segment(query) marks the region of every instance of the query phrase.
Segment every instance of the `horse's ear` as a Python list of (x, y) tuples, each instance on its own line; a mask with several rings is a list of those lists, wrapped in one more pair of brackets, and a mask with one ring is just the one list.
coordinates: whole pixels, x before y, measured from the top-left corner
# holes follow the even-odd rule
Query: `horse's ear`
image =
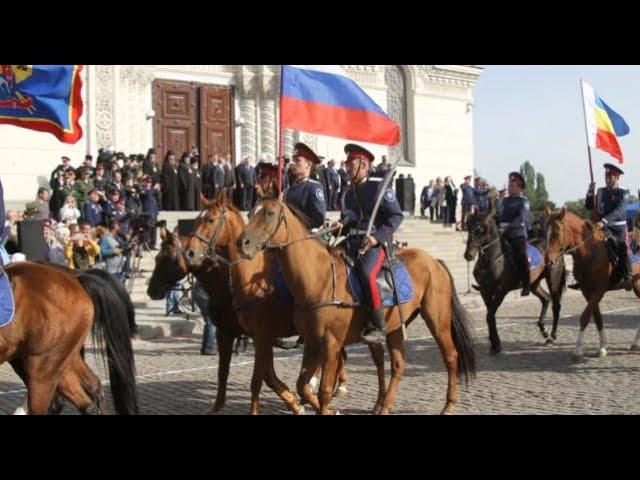
[(558, 216), (558, 220), (561, 221), (563, 221), (565, 217), (566, 213), (566, 209), (563, 207), (560, 212)]
[(162, 241), (165, 241), (167, 237), (167, 230), (165, 227), (161, 227), (159, 230), (160, 237)]
[(550, 217), (552, 215), (552, 211), (549, 206), (550, 205), (546, 205), (545, 208), (545, 215), (546, 217)]
[(201, 191), (200, 196), (200, 204), (206, 208), (209, 207), (210, 203), (210, 201)]
[(173, 243), (174, 239), (174, 235), (172, 232), (165, 228), (163, 228), (162, 231), (164, 231), (164, 235), (163, 237), (161, 232), (161, 237), (163, 240), (164, 241), (171, 243)]
[(228, 192), (227, 188), (223, 188), (219, 194), (217, 200), (219, 206), (222, 207), (226, 207), (228, 202)]

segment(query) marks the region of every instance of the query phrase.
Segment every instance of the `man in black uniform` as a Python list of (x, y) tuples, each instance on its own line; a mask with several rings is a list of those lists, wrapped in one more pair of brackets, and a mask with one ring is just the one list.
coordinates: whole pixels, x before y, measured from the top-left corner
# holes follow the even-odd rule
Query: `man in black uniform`
[(518, 275), (522, 282), (522, 296), (528, 296), (530, 292), (530, 273), (529, 269), (527, 233), (529, 229), (530, 219), (529, 214), (530, 208), (528, 199), (522, 195), (526, 187), (526, 183), (522, 175), (517, 172), (512, 172), (509, 177), (509, 196), (503, 199), (498, 218), (499, 229), (502, 234), (501, 239), (503, 252), (511, 251), (511, 256)]
[(367, 229), (376, 204), (382, 192), (383, 179), (369, 176), (373, 173), (372, 166), (375, 158), (372, 153), (359, 146), (351, 144), (344, 147), (347, 158), (347, 170), (352, 184), (345, 194), (340, 221), (344, 226), (344, 230), (348, 235), (347, 245), (349, 253), (356, 259), (356, 265), (369, 311), (368, 321), (362, 336), (364, 342), (382, 344), (386, 340), (384, 310), (377, 282), (377, 277), (386, 258), (386, 253), (383, 244), (392, 242), (393, 236), (403, 221), (404, 217), (394, 191), (390, 188), (385, 191), (376, 217), (374, 221), (375, 230), (367, 237)]
[(599, 220), (596, 225), (610, 235), (607, 241), (611, 243), (618, 256), (619, 261), (616, 267), (621, 275), (625, 290), (632, 290), (633, 269), (631, 257), (628, 250), (627, 237), (626, 209), (628, 200), (628, 192), (618, 186), (620, 175), (625, 174), (621, 169), (611, 164), (605, 164), (605, 172), (606, 187), (599, 189), (594, 196), (595, 183), (590, 184), (586, 199), (586, 208), (591, 211), (595, 209)]

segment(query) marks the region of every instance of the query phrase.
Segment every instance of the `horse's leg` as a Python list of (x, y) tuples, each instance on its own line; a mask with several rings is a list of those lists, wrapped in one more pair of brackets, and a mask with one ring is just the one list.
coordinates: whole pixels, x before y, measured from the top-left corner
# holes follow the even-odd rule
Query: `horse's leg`
[(348, 394), (347, 383), (347, 374), (346, 367), (347, 357), (346, 350), (342, 347), (338, 369), (338, 387), (334, 395), (334, 396), (338, 398), (346, 396)]
[(607, 356), (607, 341), (605, 332), (604, 327), (603, 318), (600, 310), (599, 303), (595, 304), (593, 312), (594, 319), (599, 335), (599, 348), (597, 356), (600, 358), (603, 358)]
[(221, 327), (216, 330), (218, 353), (218, 384), (216, 400), (212, 408), (210, 409), (209, 414), (214, 414), (220, 411), (225, 406), (227, 385), (231, 360), (233, 352), (234, 335), (232, 329)]
[(89, 414), (96, 410), (92, 408), (94, 405), (94, 399), (86, 393), (76, 372), (70, 367), (61, 377), (58, 386), (58, 390), (83, 414)]
[(593, 312), (594, 304), (592, 298), (583, 293), (588, 302), (580, 318), (580, 330), (575, 351), (574, 350), (573, 357), (576, 359), (581, 359), (584, 355), (584, 341), (587, 327), (589, 323), (591, 316)]
[(543, 338), (547, 340), (546, 344), (553, 343), (549, 341), (549, 335), (546, 330), (545, 323), (545, 319), (548, 308), (550, 301), (550, 296), (541, 286), (539, 281), (533, 284), (531, 291), (536, 297), (540, 299), (542, 306), (538, 321), (538, 327)]
[(328, 332), (324, 339), (323, 345), (324, 353), (323, 357), (322, 374), (318, 395), (320, 407), (320, 414), (325, 415), (333, 415), (339, 413), (330, 409), (329, 406), (335, 392), (338, 369), (341, 356), (341, 346), (332, 333)]
[(301, 370), (297, 383), (297, 389), (298, 395), (302, 398), (318, 413), (320, 412), (320, 405), (317, 397), (314, 393), (310, 381), (317, 370), (318, 370), (320, 362), (319, 354), (319, 350), (316, 344), (307, 337), (305, 340)]
[(406, 362), (405, 361), (404, 338), (402, 329), (398, 328), (387, 335), (387, 347), (389, 351), (391, 359), (391, 368), (392, 374), (388, 389), (386, 393), (382, 408), (379, 413), (382, 415), (387, 415), (392, 411), (395, 401), (395, 396), (404, 372)]
[(636, 334), (634, 342), (631, 347), (631, 351), (636, 352), (640, 351), (640, 326), (639, 324), (638, 330)]
[(548, 281), (549, 291), (551, 294), (552, 300), (553, 322), (553, 326), (551, 336), (552, 341), (557, 340), (557, 332), (561, 309), (561, 300), (566, 282), (566, 273), (564, 267), (559, 271), (555, 272), (551, 271), (550, 278)]
[(259, 397), (261, 388), (266, 374), (265, 367), (266, 360), (265, 358), (266, 354), (263, 339), (254, 338), (255, 348), (254, 367), (250, 386), (251, 392), (251, 402), (250, 415), (259, 415)]
[(79, 378), (84, 391), (92, 398), (93, 404), (84, 414), (96, 414), (101, 415), (104, 411), (103, 406), (106, 405), (106, 400), (100, 379), (91, 369), (87, 364), (83, 357), (79, 357), (74, 364), (75, 371)]
[(45, 415), (48, 413), (56, 392), (58, 380), (57, 378), (38, 378), (30, 377), (28, 388), (28, 411), (30, 415)]
[(290, 411), (295, 415), (304, 415), (305, 411), (303, 406), (300, 403), (297, 397), (293, 394), (289, 388), (283, 381), (279, 379), (273, 364), (273, 349), (269, 349), (270, 357), (267, 364), (267, 374), (265, 378), (268, 387), (276, 393), (282, 400)]
[(497, 311), (504, 300), (506, 293), (502, 289), (498, 289), (491, 298), (487, 307), (487, 322), (489, 333), (489, 337), (491, 345), (490, 354), (495, 355), (501, 352), (501, 341), (498, 333), (496, 321), (496, 315)]
[(384, 366), (384, 350), (382, 345), (376, 344), (370, 344), (369, 347), (373, 361), (376, 367), (378, 379), (378, 397), (376, 402), (372, 411), (373, 414), (380, 414), (383, 406), (387, 391)]

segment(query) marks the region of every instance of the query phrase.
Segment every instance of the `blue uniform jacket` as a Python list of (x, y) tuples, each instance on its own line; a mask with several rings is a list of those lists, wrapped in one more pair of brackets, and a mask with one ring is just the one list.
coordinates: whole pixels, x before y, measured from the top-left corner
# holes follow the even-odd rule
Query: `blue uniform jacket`
[[(597, 193), (597, 208), (598, 218), (609, 228), (615, 233), (620, 234), (624, 233), (627, 225), (626, 220), (626, 211), (628, 199), (628, 194), (626, 190), (619, 188), (600, 188)], [(586, 200), (586, 208), (591, 211), (593, 209), (594, 195), (588, 194)]]
[[(341, 215), (341, 221), (345, 226), (345, 233), (350, 233), (350, 228), (362, 232), (351, 236), (354, 239), (350, 241), (352, 248), (356, 248), (355, 244), (361, 242), (362, 238), (366, 231), (383, 183), (383, 179), (371, 177), (364, 182), (357, 186), (349, 188), (344, 197)], [(387, 189), (374, 222), (375, 230), (373, 235), (380, 244), (391, 241), (394, 233), (398, 230), (404, 219), (404, 215), (398, 202), (395, 193), (392, 189)]]
[(475, 204), (474, 187), (469, 184), (464, 183), (460, 187), (462, 194), (462, 203), (468, 206)]
[(98, 202), (95, 203), (89, 200), (84, 205), (84, 214), (85, 220), (92, 226), (90, 227), (95, 227), (99, 225), (104, 224), (104, 214), (103, 209), (100, 203)]
[(489, 210), (489, 204), (488, 191), (485, 187), (479, 186), (474, 189), (474, 202), (480, 212), (485, 212)]
[(509, 238), (527, 237), (527, 233), (530, 228), (530, 211), (529, 202), (527, 198), (523, 196), (507, 197), (502, 200), (501, 208), (499, 214), (498, 222), (501, 226), (506, 228), (505, 235)]
[(142, 190), (140, 194), (140, 199), (142, 204), (143, 212), (150, 215), (154, 217), (158, 215), (159, 211), (157, 199), (157, 194), (155, 188), (151, 188)]
[(309, 227), (312, 229), (323, 227), (327, 208), (323, 185), (318, 182), (310, 179), (306, 179), (292, 184), (284, 193), (284, 201), (300, 210), (307, 216), (310, 221)]

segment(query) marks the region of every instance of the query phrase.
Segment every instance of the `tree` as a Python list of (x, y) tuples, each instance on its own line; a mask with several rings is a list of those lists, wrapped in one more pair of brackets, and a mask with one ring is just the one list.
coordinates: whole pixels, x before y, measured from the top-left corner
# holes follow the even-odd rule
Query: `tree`
[(548, 206), (552, 209), (555, 209), (555, 204), (549, 201), (549, 195), (546, 189), (545, 179), (542, 173), (536, 173), (535, 169), (529, 161), (527, 161), (520, 167), (520, 173), (524, 178), (527, 185), (525, 192), (525, 196), (529, 199), (531, 210), (534, 214), (543, 212), (546, 206)]
[(591, 219), (591, 212), (587, 210), (585, 203), (585, 198), (577, 201), (572, 201), (566, 202), (564, 208), (568, 211), (578, 216), (583, 219)]

